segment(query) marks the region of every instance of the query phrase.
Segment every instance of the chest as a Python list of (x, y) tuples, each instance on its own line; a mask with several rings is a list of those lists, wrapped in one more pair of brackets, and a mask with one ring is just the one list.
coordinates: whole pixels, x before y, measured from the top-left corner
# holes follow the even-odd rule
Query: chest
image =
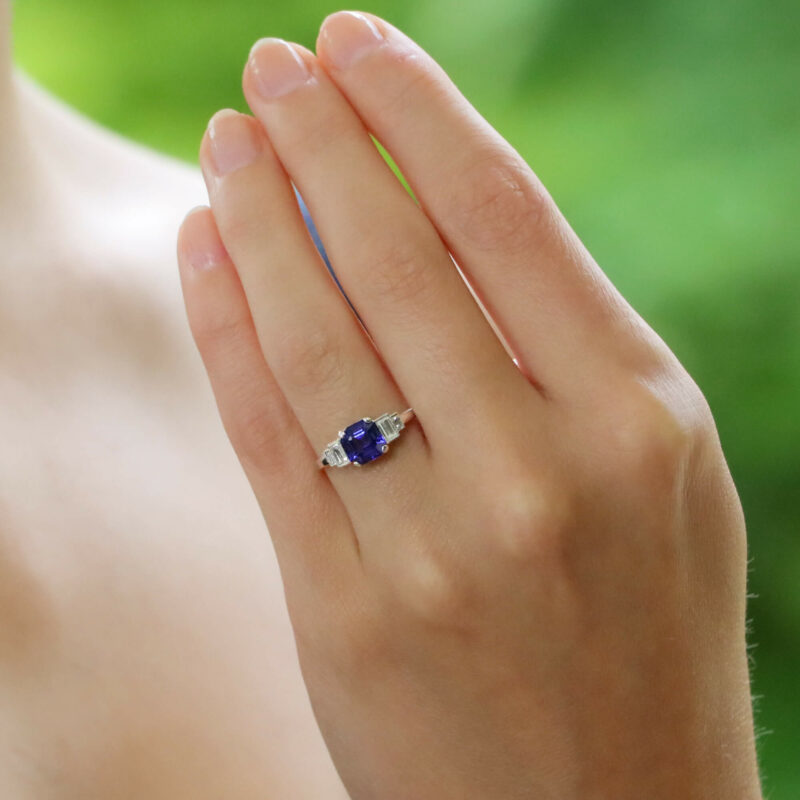
[(177, 617), (192, 620), (197, 602), (220, 592), (242, 607), (265, 600), (264, 588), (274, 569), (268, 535), (253, 495), (218, 420), (207, 384), (178, 368), (147, 380), (128, 360), (124, 368), (98, 369), (87, 360), (72, 359), (66, 369), (0, 371), (0, 570), (32, 571), (70, 625), (89, 618), (114, 626), (115, 615), (145, 619), (159, 605)]

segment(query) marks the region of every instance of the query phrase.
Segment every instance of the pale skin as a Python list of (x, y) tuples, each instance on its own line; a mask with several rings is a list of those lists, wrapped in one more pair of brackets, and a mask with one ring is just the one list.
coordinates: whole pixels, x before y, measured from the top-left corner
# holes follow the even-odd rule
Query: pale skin
[[(180, 237), (181, 273), (189, 315), (223, 415), (253, 492), (227, 443), (185, 324), (174, 260), (174, 230), (184, 210), (202, 198), (199, 173), (100, 131), (12, 73), (9, 49), (9, 4), (0, 0), (0, 387), (3, 454), (0, 464), (0, 796), (19, 798), (330, 798), (351, 797), (759, 797), (744, 644), (745, 537), (741, 513), (706, 403), (665, 346), (611, 288), (556, 214), (552, 227), (521, 226), (514, 192), (495, 192), (496, 137), (419, 52), (337, 73), (319, 41), (320, 61), (300, 50), (318, 80), (277, 103), (252, 102), (260, 123), (243, 119), (259, 144), (257, 161), (217, 180), (206, 139), (202, 156), (215, 210), (191, 213)], [(354, 288), (357, 271), (384, 263), (384, 299), (358, 301), (387, 365), (359, 340), (315, 253), (296, 224), (279, 159), (311, 202), (339, 273)], [(406, 397), (420, 414), (382, 462), (328, 474), (313, 469), (317, 450), (347, 421), (402, 406)], [(338, 116), (337, 146), (352, 146), (352, 169), (308, 124), (342, 92), (393, 152), (427, 212), (423, 214), (386, 182), (351, 115)], [(518, 373), (450, 274), (435, 229), (484, 291), (524, 370)], [(482, 145), (469, 190), (441, 179), (447, 156), (476, 157), (470, 143)], [(308, 155), (303, 178), (285, 143), (294, 138)], [(475, 204), (445, 216), (436, 207), (465, 195)], [(293, 312), (277, 336), (266, 333), (283, 308)], [(448, 108), (455, 130), (430, 138)], [(217, 223), (236, 263), (223, 256)], [(279, 556), (279, 575), (259, 507)], [(339, 382), (331, 365), (354, 369)], [(437, 360), (414, 382), (413, 368)], [(223, 114), (217, 128), (240, 123)], [(549, 221), (550, 201), (536, 206)]]
[[(474, 109), (431, 57), (395, 27), (373, 15), (339, 12), (324, 22), (315, 51), (276, 39), (257, 42), (244, 71), (243, 88), (253, 116), (224, 110), (213, 117), (199, 151), (211, 205), (189, 213), (179, 235), (180, 272), (191, 329), (209, 374), (224, 426), (257, 497), (275, 546), (306, 686), (324, 739), (351, 798), (743, 798), (760, 798), (745, 644), (746, 535), (743, 514), (705, 397), (668, 347), (615, 289), (575, 235), (529, 166)], [(410, 407), (418, 414), (387, 455), (361, 468), (318, 470), (314, 459), (340, 428), (360, 417)], [(327, 274), (294, 202), (290, 178), (307, 202), (339, 279), (371, 335), (370, 341)], [(419, 206), (398, 182), (368, 137), (369, 130), (385, 145), (408, 180)], [(489, 323), (453, 264), (451, 253), (495, 322)]]
[(54, 101), (11, 69), (9, 3), (0, 0), (0, 465), (0, 797), (16, 800), (218, 800), (222, 798), (343, 798), (347, 796), (319, 732), (300, 673), (277, 565), (258, 505), (220, 425), (208, 381), (188, 330), (175, 262), (175, 231), (186, 210), (206, 196), (199, 171), (122, 140)]

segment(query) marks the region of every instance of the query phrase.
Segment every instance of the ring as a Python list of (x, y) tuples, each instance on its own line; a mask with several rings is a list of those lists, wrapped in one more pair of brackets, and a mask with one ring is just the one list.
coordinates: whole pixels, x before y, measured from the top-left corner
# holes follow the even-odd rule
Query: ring
[(405, 411), (384, 414), (375, 419), (365, 417), (350, 425), (338, 434), (339, 438), (328, 444), (316, 463), (320, 469), (329, 466), (343, 467), (351, 463), (356, 466), (360, 466), (378, 458), (389, 450), (389, 443), (397, 438), (408, 422), (414, 418), (415, 412), (410, 408)]

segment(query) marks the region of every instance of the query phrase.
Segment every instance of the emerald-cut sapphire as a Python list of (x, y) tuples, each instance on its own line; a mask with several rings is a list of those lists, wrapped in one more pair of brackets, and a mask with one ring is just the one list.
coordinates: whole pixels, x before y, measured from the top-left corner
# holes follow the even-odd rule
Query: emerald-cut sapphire
[(383, 454), (387, 446), (386, 439), (377, 424), (371, 420), (362, 419), (346, 428), (340, 442), (350, 462), (364, 464), (377, 458)]

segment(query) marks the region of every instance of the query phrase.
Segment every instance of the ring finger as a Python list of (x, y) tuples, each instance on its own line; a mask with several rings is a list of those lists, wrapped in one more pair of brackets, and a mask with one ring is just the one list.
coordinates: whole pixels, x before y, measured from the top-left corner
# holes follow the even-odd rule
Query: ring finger
[[(221, 111), (213, 117), (200, 148), (200, 159), (220, 236), (237, 269), (246, 294), (262, 351), (277, 381), (317, 453), (335, 437), (336, 430), (363, 416), (403, 410), (407, 403), (326, 270), (305, 225), (290, 182), (261, 127), (254, 119), (234, 111)], [(390, 479), (394, 488), (403, 475), (407, 483), (425, 474), (426, 448), (418, 426), (411, 424), (391, 457), (404, 463), (388, 471), (371, 464), (367, 474), (354, 480), (349, 470), (328, 469), (330, 477), (350, 512), (380, 513), (381, 484)], [(377, 491), (364, 491), (366, 478)]]

